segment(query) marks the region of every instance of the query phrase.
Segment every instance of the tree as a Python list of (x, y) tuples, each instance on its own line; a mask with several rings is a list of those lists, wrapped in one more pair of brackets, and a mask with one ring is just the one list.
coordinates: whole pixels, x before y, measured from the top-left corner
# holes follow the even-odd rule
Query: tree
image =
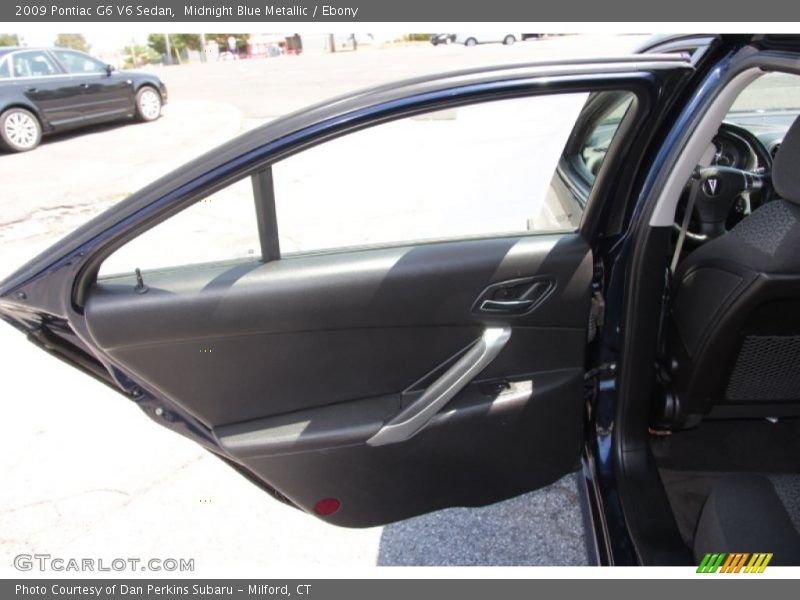
[(246, 35), (231, 33), (226, 33), (222, 34), (206, 34), (207, 42), (216, 41), (221, 51), (229, 50), (228, 41), (229, 36), (237, 40), (237, 47), (244, 46), (246, 43)]
[[(170, 34), (170, 45), (173, 54), (180, 54), (186, 49), (197, 50), (201, 49), (200, 34)], [(166, 53), (166, 47), (164, 34), (150, 34), (148, 37), (148, 45), (157, 53), (162, 55)]]
[(59, 47), (69, 48), (85, 52), (89, 52), (90, 46), (87, 42), (83, 34), (73, 33), (62, 33), (57, 35), (54, 46)]
[(19, 45), (19, 38), (17, 34), (0, 33), (0, 46), (15, 46)]
[(426, 33), (420, 34), (422, 33), (417, 33), (413, 34), (406, 34), (404, 37), (406, 41), (428, 41), (432, 38), (433, 34)]
[(161, 63), (161, 56), (150, 47), (134, 44), (123, 47), (124, 63), (124, 68), (134, 68), (149, 64)]

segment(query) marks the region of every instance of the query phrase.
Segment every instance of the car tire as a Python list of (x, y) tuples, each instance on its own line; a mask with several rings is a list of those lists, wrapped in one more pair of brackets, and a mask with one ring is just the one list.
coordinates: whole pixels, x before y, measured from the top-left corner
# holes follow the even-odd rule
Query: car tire
[(503, 43), (505, 45), (513, 45), (516, 41), (516, 37), (512, 35), (508, 35), (504, 38)]
[(42, 127), (38, 118), (30, 111), (16, 106), (3, 112), (0, 116), (0, 146), (5, 150), (15, 152), (24, 152), (34, 149), (40, 144), (42, 136)]
[(465, 46), (470, 47), (477, 45), (477, 41), (475, 38), (469, 37), (471, 38), (466, 39), (464, 43)]
[(156, 89), (149, 85), (145, 85), (140, 88), (136, 95), (135, 101), (136, 105), (136, 120), (143, 122), (151, 122), (156, 120), (161, 116), (162, 102), (160, 93)]

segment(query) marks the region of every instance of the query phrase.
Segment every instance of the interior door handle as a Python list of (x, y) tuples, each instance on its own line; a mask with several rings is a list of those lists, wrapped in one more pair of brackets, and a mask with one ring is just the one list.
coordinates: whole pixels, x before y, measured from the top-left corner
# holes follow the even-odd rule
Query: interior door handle
[(480, 314), (489, 314), (514, 316), (526, 314), (532, 311), (548, 297), (555, 287), (555, 279), (549, 275), (520, 278), (495, 283), (484, 289), (473, 306), (473, 312)]
[(511, 333), (511, 327), (486, 328), (480, 339), (442, 375), (431, 384), (419, 398), (382, 426), (380, 430), (367, 440), (369, 446), (378, 446), (405, 441), (420, 431), (449, 401), (494, 360), (509, 340)]
[(486, 299), (481, 303), (480, 310), (487, 312), (501, 312), (506, 313), (523, 312), (528, 307), (533, 304), (533, 300), (496, 300)]

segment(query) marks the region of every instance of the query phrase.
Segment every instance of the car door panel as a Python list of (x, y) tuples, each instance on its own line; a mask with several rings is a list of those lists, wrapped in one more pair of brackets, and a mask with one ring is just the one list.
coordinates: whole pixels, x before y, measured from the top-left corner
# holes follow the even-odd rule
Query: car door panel
[[(297, 505), (313, 514), (320, 500), (333, 497), (341, 502), (341, 507), (336, 513), (325, 516), (326, 521), (342, 526), (363, 527), (382, 524), (448, 506), (480, 506), (507, 498), (551, 483), (577, 466), (582, 437), (583, 371), (579, 368), (539, 374), (524, 384), (500, 394), (471, 386), (428, 426), (407, 442), (377, 447), (366, 447), (358, 440), (377, 430), (381, 413), (377, 411), (373, 420), (354, 433), (351, 442), (330, 447), (326, 442), (318, 449), (291, 453), (265, 454), (235, 439), (244, 430), (225, 428), (218, 432), (222, 444), (249, 470), (266, 479)], [(293, 423), (308, 438), (326, 423), (318, 425), (313, 415), (302, 415), (310, 420)]]
[[(187, 269), (185, 278), (175, 270), (147, 274), (148, 293), (138, 294), (132, 277), (103, 280), (91, 291), (85, 310), (92, 337), (112, 360), (171, 399), (214, 431), (221, 447), (253, 473), (309, 512), (322, 497), (336, 497), (343, 505), (330, 521), (353, 526), (369, 526), (454, 503), (481, 503), (549, 481), (570, 468), (578, 457), (581, 423), (583, 361), (592, 274), (591, 251), (579, 234), (477, 240), (293, 258), (268, 263)], [(384, 449), (366, 444), (384, 422), (400, 411), (480, 337), (484, 328), (510, 326), (511, 336), (496, 358), (413, 438)], [(535, 310), (521, 316), (474, 312), (475, 300), (493, 283), (547, 275), (554, 290)], [(512, 464), (553, 455), (544, 465), (528, 466), (528, 474), (496, 468), (498, 453)], [(401, 492), (396, 485), (374, 484), (390, 461), (392, 477), (404, 482)], [(488, 488), (464, 494), (470, 476), (486, 481)]]
[(82, 114), (88, 120), (104, 120), (133, 115), (135, 109), (133, 85), (126, 75), (115, 72), (107, 74), (85, 76), (82, 85)]
[(50, 77), (34, 78), (20, 83), (26, 97), (37, 107), (48, 123), (54, 127), (64, 126), (76, 122), (82, 118), (81, 89), (78, 82), (70, 75), (55, 75)]
[[(3, 282), (0, 313), (49, 350), (102, 377), (128, 395), (155, 420), (203, 444), (266, 489), (333, 524), (361, 527), (381, 524), (447, 506), (487, 504), (545, 485), (575, 468), (583, 440), (585, 355), (594, 271), (591, 243), (579, 232), (510, 235), (383, 247), (342, 249), (321, 254), (268, 255), (270, 244), (260, 239), (265, 259), (148, 270), (142, 280), (134, 274), (96, 279), (100, 263), (124, 243), (210, 194), (248, 175), (261, 182), (263, 170), (291, 153), (374, 123), (475, 102), (549, 92), (626, 89), (637, 95), (634, 132), (652, 107), (661, 81), (684, 76), (689, 68), (682, 59), (636, 59), (457, 73), (449, 78), (424, 77), (399, 87), (383, 86), (277, 120), (167, 176), (91, 222)], [(493, 330), (511, 333), (492, 361), (447, 389), (446, 403), (409, 436), (377, 446), (374, 436), (432, 394)], [(512, 312), (483, 301), (504, 301), (504, 287), (539, 285), (535, 302)], [(280, 230), (280, 215), (275, 224), (257, 223), (260, 233)], [(487, 197), (486, 211), (502, 199)]]
[(81, 52), (59, 48), (50, 51), (51, 56), (65, 72), (73, 75), (80, 89), (80, 115), (85, 121), (105, 120), (127, 115), (132, 116), (134, 111), (134, 94), (132, 82), (127, 74), (109, 70), (102, 62)]
[[(98, 284), (86, 305), (87, 322), (95, 342), (111, 356), (167, 393), (210, 427), (331, 403), (401, 391), (478, 338), (483, 327), (507, 320), (520, 329), (490, 370), (516, 358), (517, 339), (540, 338), (552, 346), (561, 344), (554, 331), (565, 330), (564, 338), (580, 345), (588, 313), (588, 291), (591, 269), (588, 246), (578, 235), (481, 240), (286, 259), (263, 264), (188, 270), (185, 280), (175, 270), (147, 274), (148, 294), (137, 294), (133, 279)], [(527, 315), (504, 317), (474, 314), (472, 305), (487, 285), (522, 275), (540, 275), (546, 273), (556, 279), (555, 291), (538, 309)], [(549, 351), (528, 359), (545, 370), (559, 366)], [(223, 406), (218, 402), (220, 394), (229, 396)], [(181, 373), (195, 373), (188, 379)]]
[[(473, 303), (489, 284), (586, 265), (588, 245), (577, 233), (503, 237), (289, 257), (265, 263), (251, 262), (238, 265), (201, 266), (148, 272), (148, 288), (166, 293), (135, 295), (130, 277), (104, 279), (92, 291), (87, 307), (92, 334), (104, 347), (131, 346), (164, 338), (184, 339), (205, 338), (221, 332), (228, 335), (258, 331), (269, 333), (314, 329), (341, 329), (371, 326), (402, 326), (437, 323), (445, 325), (463, 324), (465, 318), (476, 323), (489, 323), (495, 318), (491, 313), (472, 315)], [(521, 325), (570, 326), (585, 315), (584, 306), (546, 302), (532, 313), (513, 317)], [(123, 304), (134, 319), (127, 323), (114, 322), (105, 312)], [(176, 299), (183, 294), (195, 296), (197, 314), (188, 314)], [(573, 293), (570, 280), (560, 281), (557, 297)], [(257, 315), (240, 321), (238, 317), (246, 313)], [(270, 295), (271, 306), (265, 307), (265, 294)], [(318, 287), (324, 294), (308, 293)], [(155, 321), (148, 329), (145, 319)]]

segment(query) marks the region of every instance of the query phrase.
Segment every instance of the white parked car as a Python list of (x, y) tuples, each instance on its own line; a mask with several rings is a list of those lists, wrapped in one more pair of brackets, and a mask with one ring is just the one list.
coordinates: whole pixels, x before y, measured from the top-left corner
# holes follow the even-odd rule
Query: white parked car
[(506, 45), (510, 45), (523, 39), (522, 33), (483, 33), (459, 33), (455, 34), (455, 43), (459, 43), (468, 46), (472, 46), (484, 43), (502, 43)]

